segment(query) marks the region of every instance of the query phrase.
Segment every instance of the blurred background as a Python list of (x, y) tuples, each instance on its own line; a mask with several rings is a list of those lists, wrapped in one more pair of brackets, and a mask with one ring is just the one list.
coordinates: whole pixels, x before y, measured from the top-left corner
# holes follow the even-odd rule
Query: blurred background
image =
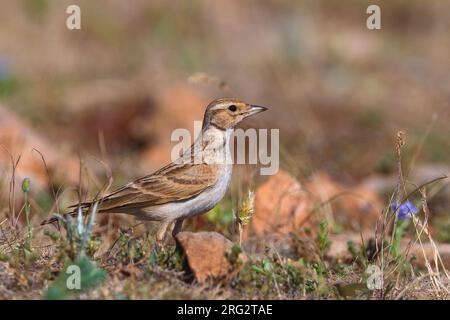
[[(111, 172), (115, 185), (152, 171), (170, 160), (170, 133), (177, 128), (193, 129), (193, 121), (202, 119), (204, 109), (211, 99), (233, 96), (253, 103), (270, 107), (270, 111), (248, 121), (244, 126), (280, 129), (281, 167), (302, 182), (314, 173), (323, 172), (333, 180), (346, 185), (363, 184), (376, 188), (388, 185), (395, 176), (395, 147), (397, 130), (406, 132), (405, 164), (414, 163), (414, 171), (422, 180), (448, 173), (450, 150), (449, 102), (450, 96), (450, 37), (450, 3), (443, 1), (336, 1), (205, 1), (112, 0), (100, 1), (0, 0), (0, 132), (0, 172), (5, 182), (2, 197), (6, 204), (12, 165), (10, 156), (22, 157), (15, 173), (18, 178), (30, 177), (41, 217), (46, 217), (52, 205), (47, 170), (51, 173), (54, 189), (77, 188), (80, 158), (94, 174), (99, 186)], [(371, 3), (381, 6), (382, 30), (368, 30), (366, 9)], [(81, 7), (81, 30), (67, 30), (66, 7), (75, 3)], [(448, 195), (437, 209), (448, 216)], [(256, 176), (254, 167), (247, 168), (250, 177)], [(33, 148), (39, 149), (46, 161), (46, 169), (39, 154)]]

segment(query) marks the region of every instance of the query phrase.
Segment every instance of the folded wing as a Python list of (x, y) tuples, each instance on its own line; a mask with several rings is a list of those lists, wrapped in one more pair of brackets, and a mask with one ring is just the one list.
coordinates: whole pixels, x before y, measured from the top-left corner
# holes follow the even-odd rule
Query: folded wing
[[(194, 197), (215, 184), (217, 180), (218, 167), (214, 165), (200, 164), (172, 164), (165, 167), (148, 176), (143, 177), (118, 189), (98, 200), (99, 204), (98, 208), (99, 212), (119, 212), (122, 210), (130, 210), (164, 204), (170, 202), (179, 201), (183, 201)], [(83, 208), (89, 207), (93, 201), (72, 206), (72, 208), (80, 206)]]

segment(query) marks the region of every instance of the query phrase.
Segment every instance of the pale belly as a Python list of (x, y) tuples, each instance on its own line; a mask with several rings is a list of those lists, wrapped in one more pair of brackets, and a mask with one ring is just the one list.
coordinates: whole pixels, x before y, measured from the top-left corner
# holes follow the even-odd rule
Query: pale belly
[[(232, 171), (232, 164), (224, 164), (223, 161), (217, 181), (215, 185), (207, 189), (195, 197), (185, 201), (174, 202), (147, 208), (143, 208), (139, 211), (127, 212), (145, 220), (169, 221), (188, 218), (205, 213), (212, 209), (217, 203), (221, 201), (227, 190), (231, 179)], [(230, 158), (229, 142), (232, 133), (232, 129), (225, 132), (212, 128), (206, 132), (203, 138), (211, 141), (209, 145), (216, 146), (220, 151), (220, 147), (225, 146), (224, 152), (226, 153), (226, 159)], [(216, 156), (218, 161), (223, 159), (223, 154), (215, 152), (207, 155)], [(190, 160), (190, 152), (189, 157)]]
[(142, 219), (151, 220), (171, 220), (184, 219), (205, 213), (212, 209), (216, 204), (222, 200), (228, 188), (231, 179), (232, 171), (232, 165), (225, 165), (216, 184), (190, 200), (170, 203), (153, 207), (145, 208), (140, 212), (136, 212), (135, 215)]

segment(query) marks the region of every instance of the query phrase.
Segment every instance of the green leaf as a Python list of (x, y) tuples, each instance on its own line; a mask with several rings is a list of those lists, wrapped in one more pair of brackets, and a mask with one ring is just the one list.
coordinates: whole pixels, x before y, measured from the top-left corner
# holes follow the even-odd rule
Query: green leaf
[(265, 271), (259, 267), (258, 267), (254, 265), (252, 266), (252, 270), (263, 275), (266, 275)]
[[(98, 268), (88, 257), (84, 256), (77, 259), (72, 263), (66, 265), (57, 278), (48, 289), (45, 295), (44, 299), (56, 300), (65, 299), (69, 295), (73, 293), (80, 293), (95, 287), (102, 283), (106, 278), (107, 274), (105, 270)], [(68, 283), (69, 277), (75, 276), (75, 273), (68, 272), (68, 268), (73, 265), (78, 266), (80, 273), (80, 289), (73, 289), (69, 288)]]

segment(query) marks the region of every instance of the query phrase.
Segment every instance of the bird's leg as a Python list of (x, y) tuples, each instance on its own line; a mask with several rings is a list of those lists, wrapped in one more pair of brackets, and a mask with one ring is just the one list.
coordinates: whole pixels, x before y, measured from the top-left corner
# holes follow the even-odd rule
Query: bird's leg
[(181, 248), (177, 240), (176, 241), (176, 236), (182, 229), (183, 224), (184, 220), (182, 219), (180, 219), (176, 221), (174, 227), (172, 231), (172, 236), (176, 244), (175, 252), (176, 251), (181, 252)]
[(160, 226), (157, 232), (156, 237), (156, 243), (158, 247), (162, 247), (164, 242), (165, 236), (167, 229), (171, 223), (173, 221), (163, 221)]
[(176, 221), (174, 227), (172, 231), (172, 236), (175, 240), (176, 235), (182, 230), (182, 228), (184, 220), (180, 219)]

